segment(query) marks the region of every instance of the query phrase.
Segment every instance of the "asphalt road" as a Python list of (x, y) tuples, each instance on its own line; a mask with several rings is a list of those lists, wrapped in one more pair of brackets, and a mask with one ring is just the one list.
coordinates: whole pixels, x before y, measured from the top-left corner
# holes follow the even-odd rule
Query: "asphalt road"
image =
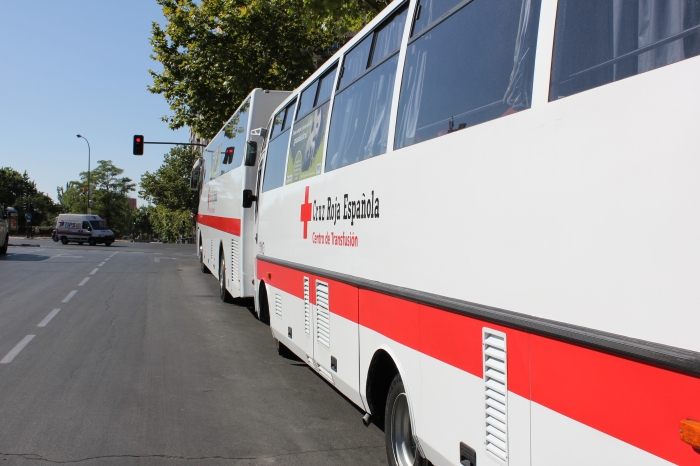
[(382, 432), (373, 425), (364, 427), (361, 412), (302, 362), (278, 356), (268, 326), (259, 322), (249, 308), (220, 302), (216, 278), (200, 273), (193, 246), (160, 244), (116, 243), (111, 246), (63, 245), (46, 240), (11, 240), (11, 244), (33, 244), (41, 247), (10, 246), (7, 256), (0, 256), (0, 465), (44, 465), (52, 463), (90, 465), (386, 465)]

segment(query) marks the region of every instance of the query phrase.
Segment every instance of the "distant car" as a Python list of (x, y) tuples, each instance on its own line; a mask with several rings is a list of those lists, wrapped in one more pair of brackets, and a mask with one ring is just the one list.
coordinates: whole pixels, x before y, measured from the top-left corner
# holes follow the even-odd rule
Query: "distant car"
[(127, 240), (132, 239), (132, 236), (130, 235), (124, 235), (122, 238), (122, 239)]
[(109, 229), (105, 221), (96, 215), (80, 214), (60, 214), (57, 219), (56, 230), (56, 235), (64, 245), (70, 242), (76, 242), (80, 244), (87, 242), (91, 245), (102, 243), (109, 247), (114, 241), (115, 237), (114, 233)]

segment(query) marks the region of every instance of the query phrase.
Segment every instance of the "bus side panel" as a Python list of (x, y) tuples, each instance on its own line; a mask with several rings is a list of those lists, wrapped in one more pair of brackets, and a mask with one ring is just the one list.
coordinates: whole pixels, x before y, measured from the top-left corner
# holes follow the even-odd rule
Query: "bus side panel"
[[(573, 445), (587, 437), (598, 445), (605, 445), (605, 464), (622, 464), (616, 460), (627, 454), (647, 459), (638, 463), (627, 460), (624, 464), (668, 464), (660, 458), (654, 458), (643, 450), (677, 464), (697, 464), (700, 460), (700, 454), (678, 439), (679, 422), (687, 418), (700, 419), (700, 404), (694, 395), (700, 393), (700, 378), (689, 376), (597, 351), (537, 336), (532, 336), (532, 400), (539, 405), (533, 418), (533, 455), (545, 459), (542, 464), (555, 464), (550, 456), (552, 430), (559, 430), (560, 446), (567, 445), (574, 450), (581, 448)], [(589, 432), (581, 437), (572, 433), (585, 431)]]

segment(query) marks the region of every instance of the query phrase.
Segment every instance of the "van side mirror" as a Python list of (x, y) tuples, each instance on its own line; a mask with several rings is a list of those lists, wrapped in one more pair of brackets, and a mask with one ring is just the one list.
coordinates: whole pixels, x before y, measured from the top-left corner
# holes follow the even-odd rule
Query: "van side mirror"
[(247, 166), (255, 166), (256, 159), (257, 155), (257, 141), (248, 141), (247, 144), (244, 164)]
[(257, 200), (256, 196), (254, 196), (252, 190), (248, 189), (245, 190), (244, 189), (242, 195), (243, 193), (242, 207), (244, 208), (248, 208), (252, 207), (252, 203)]

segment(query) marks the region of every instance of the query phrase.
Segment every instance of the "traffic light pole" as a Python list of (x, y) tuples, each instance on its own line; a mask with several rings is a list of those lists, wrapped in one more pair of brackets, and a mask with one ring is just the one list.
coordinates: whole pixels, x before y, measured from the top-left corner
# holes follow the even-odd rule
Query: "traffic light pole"
[(206, 145), (205, 144), (195, 143), (186, 143), (166, 142), (145, 142), (144, 140), (143, 144), (157, 144), (174, 145), (195, 146), (206, 147)]

